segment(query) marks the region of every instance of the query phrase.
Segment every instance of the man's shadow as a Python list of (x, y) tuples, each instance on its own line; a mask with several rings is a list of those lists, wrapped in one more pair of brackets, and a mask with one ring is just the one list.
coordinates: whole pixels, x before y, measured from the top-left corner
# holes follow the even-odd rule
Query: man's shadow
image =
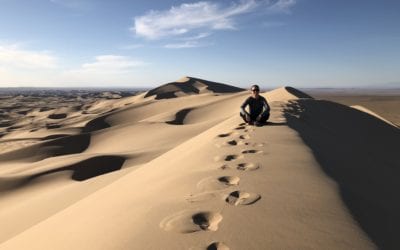
[[(268, 121), (264, 123), (262, 123), (259, 125), (257, 125), (259, 126), (253, 125), (257, 127), (270, 126), (283, 126), (288, 125), (287, 122), (274, 122)], [(245, 122), (241, 123), (240, 122), (239, 126), (250, 125), (247, 123), (243, 123)]]
[(287, 125), (287, 122), (274, 122), (268, 121), (264, 124), (262, 125), (265, 126), (283, 126)]

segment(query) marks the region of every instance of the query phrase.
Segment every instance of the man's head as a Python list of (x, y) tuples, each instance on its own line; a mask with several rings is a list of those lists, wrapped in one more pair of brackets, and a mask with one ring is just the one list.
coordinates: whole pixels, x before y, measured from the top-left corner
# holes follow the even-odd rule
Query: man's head
[(252, 96), (254, 97), (258, 97), (260, 89), (258, 85), (252, 85), (251, 88)]

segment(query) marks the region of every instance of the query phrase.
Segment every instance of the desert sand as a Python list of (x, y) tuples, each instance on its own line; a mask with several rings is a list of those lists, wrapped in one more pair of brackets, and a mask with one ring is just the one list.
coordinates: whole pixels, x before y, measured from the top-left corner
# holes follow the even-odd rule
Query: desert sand
[(395, 123), (363, 107), (354, 108), (335, 102), (314, 98), (292, 87), (284, 87), (261, 93), (269, 102), (272, 110), (268, 125), (257, 127), (244, 124), (238, 114), (240, 105), (250, 93), (246, 90), (232, 86), (189, 77), (184, 78), (137, 95), (125, 96), (110, 92), (103, 95), (48, 101), (53, 97), (43, 97), (41, 103), (31, 97), (10, 95), (2, 97), (2, 118), (0, 130), (0, 249), (252, 249), (400, 249), (398, 233), (400, 202), (400, 162), (399, 157), (400, 131)]
[(315, 98), (327, 100), (354, 107), (356, 106), (361, 107), (365, 111), (376, 114), (393, 124), (399, 127), (400, 125), (400, 88), (395, 89), (324, 89), (310, 89), (304, 90)]

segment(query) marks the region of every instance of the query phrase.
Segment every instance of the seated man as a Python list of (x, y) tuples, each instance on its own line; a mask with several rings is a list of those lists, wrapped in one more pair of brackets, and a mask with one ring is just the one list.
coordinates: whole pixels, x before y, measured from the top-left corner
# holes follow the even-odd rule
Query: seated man
[[(270, 115), (270, 108), (266, 99), (263, 97), (259, 95), (259, 87), (258, 85), (254, 85), (251, 87), (252, 95), (245, 100), (245, 101), (241, 106), (240, 115), (244, 120), (247, 123), (251, 125), (262, 126), (260, 125), (265, 124), (268, 119)], [(249, 106), (249, 111), (248, 113), (245, 109), (248, 104)]]

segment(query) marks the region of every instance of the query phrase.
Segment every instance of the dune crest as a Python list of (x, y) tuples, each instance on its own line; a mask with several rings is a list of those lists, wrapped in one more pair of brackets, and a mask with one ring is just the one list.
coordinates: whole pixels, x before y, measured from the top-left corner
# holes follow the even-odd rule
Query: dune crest
[(369, 109), (368, 109), (365, 107), (358, 105), (352, 105), (354, 106), (350, 106), (353, 108), (369, 114), (395, 127), (399, 127), (397, 125), (386, 119), (374, 112)]
[(305, 98), (309, 99), (312, 98), (312, 97), (305, 93), (299, 90), (292, 87), (286, 86), (285, 87), (281, 87), (267, 92), (265, 95), (268, 99), (268, 100), (275, 101), (287, 101), (296, 99)]
[(156, 100), (157, 99), (166, 99), (178, 97), (182, 96), (199, 94), (206, 93), (214, 93), (218, 94), (227, 93), (233, 93), (243, 91), (244, 89), (229, 85), (210, 81), (192, 77), (184, 77), (176, 81), (168, 83), (160, 86), (149, 91), (145, 95), (145, 97), (150, 97), (154, 96)]

